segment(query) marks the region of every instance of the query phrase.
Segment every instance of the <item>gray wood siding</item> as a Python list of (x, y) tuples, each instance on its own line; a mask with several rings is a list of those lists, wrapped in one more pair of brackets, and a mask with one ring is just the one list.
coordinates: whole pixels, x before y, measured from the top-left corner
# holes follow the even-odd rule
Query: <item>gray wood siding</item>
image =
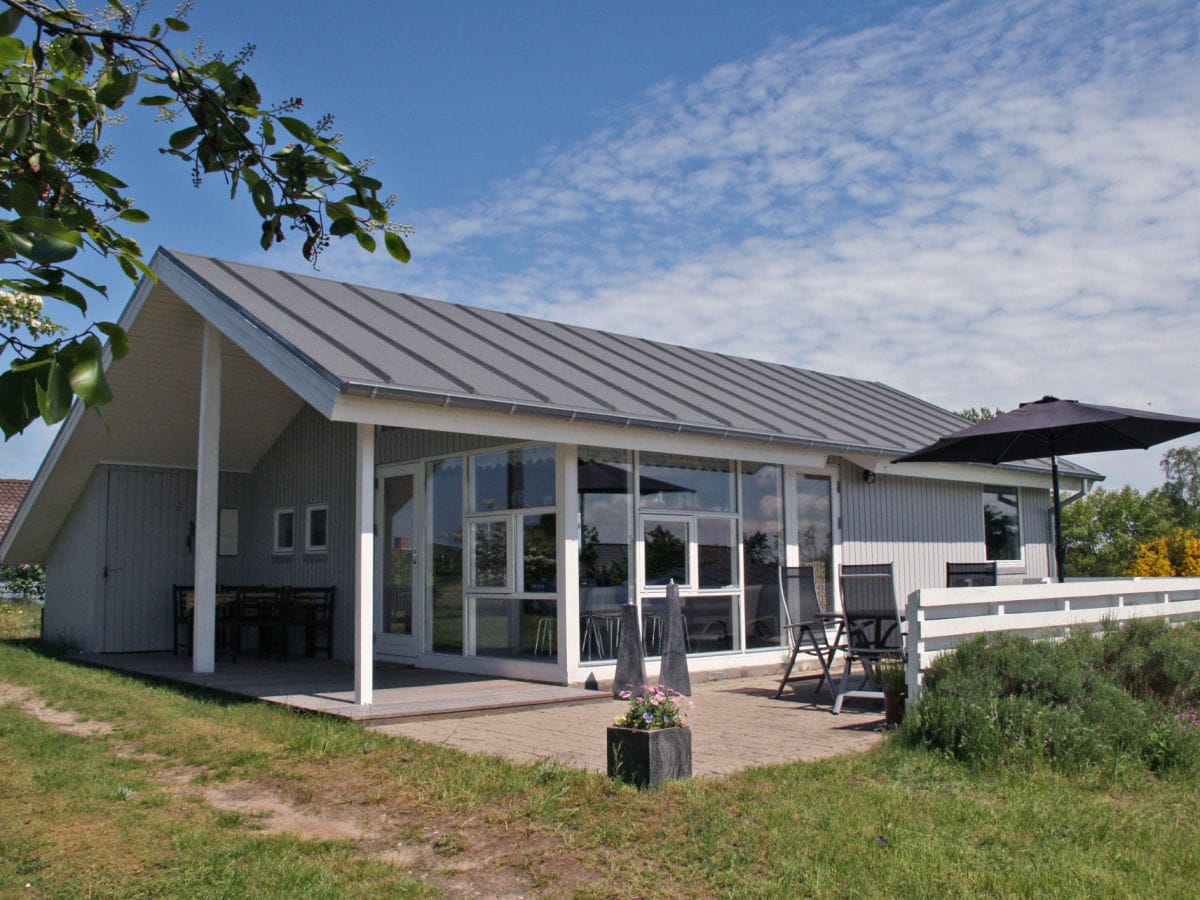
[[(842, 559), (843, 564), (891, 562), (895, 565), (897, 594), (903, 605), (909, 593), (920, 588), (945, 586), (945, 563), (979, 561), (985, 558), (981, 491), (982, 484), (879, 475), (871, 485), (863, 482), (861, 469), (843, 460), (841, 469)], [(1002, 570), (1002, 582), (1043, 577), (1047, 574), (1047, 491), (1024, 489), (1020, 490), (1022, 539), (1024, 546), (1024, 565)], [(1003, 484), (1002, 477), (990, 483)]]
[[(171, 649), (173, 618), (170, 590), (175, 583), (190, 584), (194, 577), (192, 524), (195, 519), (196, 473), (186, 469), (104, 466), (100, 471), (106, 496), (107, 515), (104, 544), (103, 652), (129, 652)], [(245, 474), (222, 473), (219, 485), (220, 506), (240, 508), (245, 505)], [(239, 557), (218, 560), (218, 582), (238, 582)]]
[(102, 633), (98, 625), (102, 617), (103, 583), (101, 576), (104, 527), (104, 477), (98, 469), (93, 474), (49, 548), (45, 559), (46, 581), (46, 594), (43, 624), (45, 637), (48, 641), (65, 644), (87, 652), (100, 652), (103, 648)]

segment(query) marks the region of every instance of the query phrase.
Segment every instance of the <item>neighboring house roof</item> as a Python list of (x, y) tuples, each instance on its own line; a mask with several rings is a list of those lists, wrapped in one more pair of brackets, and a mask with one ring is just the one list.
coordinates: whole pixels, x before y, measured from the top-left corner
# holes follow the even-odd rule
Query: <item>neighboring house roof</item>
[(13, 519), (21, 502), (32, 484), (32, 480), (22, 479), (0, 479), (0, 539), (2, 539)]
[[(132, 354), (109, 373), (115, 396), (101, 418), (74, 410), (54, 442), (27, 502), (37, 504), (36, 524), (21, 510), (15, 531), (0, 547), (5, 555), (35, 554), (47, 547), (99, 461), (194, 467), (203, 323), (210, 322), (226, 339), (223, 352), (221, 468), (249, 472), (305, 401), (331, 419), (387, 423), (389, 412), (401, 424), (437, 415), (435, 427), (452, 428), (456, 413), (505, 419), (512, 435), (523, 424), (556, 421), (558, 430), (640, 429), (888, 459), (916, 449), (967, 424), (961, 417), (883, 384), (462, 305), (161, 249), (151, 263), (160, 281), (140, 284), (121, 319), (132, 339)], [(1064, 462), (1064, 472), (1087, 478), (1100, 477), (1089, 470)], [(1038, 472), (1047, 467), (1034, 462), (1010, 466)]]

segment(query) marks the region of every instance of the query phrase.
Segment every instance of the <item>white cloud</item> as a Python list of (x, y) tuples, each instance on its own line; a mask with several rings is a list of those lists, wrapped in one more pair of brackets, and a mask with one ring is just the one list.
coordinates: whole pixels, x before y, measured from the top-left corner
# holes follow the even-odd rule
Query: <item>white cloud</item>
[[(468, 207), (417, 213), (413, 263), (401, 283), (352, 254), (330, 253), (325, 272), (427, 294), (883, 381), (947, 406), (1012, 405), (1044, 393), (1200, 415), (1192, 362), (1200, 325), (1200, 82), (1197, 16), (1191, 2), (1148, 2), (1095, 6), (1031, 2), (951, 3), (908, 10), (894, 20), (855, 33), (806, 37), (718, 67), (691, 85), (659, 85), (577, 145), (551, 152)], [(1142, 488), (1158, 482), (1157, 453), (1131, 477)]]

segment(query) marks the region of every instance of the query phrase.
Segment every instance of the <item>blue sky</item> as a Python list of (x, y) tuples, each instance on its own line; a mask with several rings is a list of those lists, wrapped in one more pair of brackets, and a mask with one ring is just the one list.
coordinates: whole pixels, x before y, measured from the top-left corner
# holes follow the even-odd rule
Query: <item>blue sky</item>
[[(311, 2), (264, 0), (239, 5), (235, 25), (227, 4), (202, 0), (190, 21), (211, 50), (257, 45), (251, 70), (267, 97), (303, 96), (308, 117), (333, 112), (350, 156), (376, 158), (374, 172), (398, 196), (395, 217), (416, 227), (408, 267), (340, 245), (322, 258), (322, 275), (885, 382), (950, 408), (1016, 405), (1044, 394), (1200, 416), (1194, 348), (1200, 333), (1200, 10), (1194, 2), (1124, 0), (1120, 3), (1022, 2), (871, 3)], [(221, 183), (192, 189), (186, 168), (154, 151), (155, 128), (132, 121), (112, 133), (120, 170), (153, 220), (135, 231), (143, 243), (304, 271), (297, 243), (259, 252), (254, 215), (228, 202)], [(1160, 482), (1157, 448), (1079, 460), (1143, 490)], [(37, 428), (0, 448), (0, 475), (29, 476), (49, 444), (49, 429)], [(114, 317), (130, 291), (112, 274), (113, 303), (95, 312)]]

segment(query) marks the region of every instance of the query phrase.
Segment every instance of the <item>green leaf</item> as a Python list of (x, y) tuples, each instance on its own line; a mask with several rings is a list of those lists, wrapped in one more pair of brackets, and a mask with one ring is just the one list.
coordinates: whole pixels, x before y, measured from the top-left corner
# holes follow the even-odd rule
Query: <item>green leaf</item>
[(60, 263), (70, 259), (76, 255), (78, 248), (72, 244), (53, 237), (41, 237), (34, 240), (28, 256), (33, 261), (43, 265), (50, 265)]
[(180, 32), (185, 32), (189, 30), (189, 25), (185, 22), (177, 18), (171, 17), (164, 17), (164, 24), (173, 31)]
[(13, 371), (8, 371), (0, 375), (0, 427), (3, 431), (6, 440), (19, 433), (32, 421), (34, 415), (30, 410), (27, 400), (31, 387), (35, 382), (32, 374)]
[(23, 15), (20, 9), (11, 8), (0, 15), (0, 35), (7, 36), (11, 35), (16, 31), (20, 24)]
[(19, 38), (8, 36), (4, 36), (0, 38), (0, 62), (5, 63), (14, 63), (23, 60), (26, 54), (26, 46)]
[(108, 403), (112, 398), (112, 393), (106, 379), (101, 360), (101, 344), (94, 335), (90, 335), (77, 345), (76, 358), (68, 373), (71, 389), (88, 408)]
[(377, 244), (372, 235), (364, 231), (356, 231), (355, 235), (358, 242), (362, 248), (371, 253), (375, 252)]
[(6, 122), (0, 135), (0, 147), (5, 153), (9, 153), (21, 145), (27, 137), (31, 129), (32, 115), (27, 114), (14, 117)]
[(135, 208), (131, 208), (122, 211), (117, 218), (126, 221), (136, 223), (144, 223), (150, 221), (150, 216), (144, 211)]
[(36, 383), (36, 395), (38, 408), (45, 424), (52, 425), (62, 420), (69, 413), (72, 400), (72, 387), (67, 373), (58, 362), (51, 360), (48, 365), (45, 375), (45, 383), (39, 378)]
[(358, 223), (352, 218), (339, 218), (332, 222), (329, 229), (330, 234), (337, 237), (343, 237), (353, 232), (358, 227)]
[(10, 196), (13, 208), (22, 216), (31, 215), (37, 211), (39, 198), (35, 190), (25, 181), (17, 181), (12, 186)]
[(169, 137), (169, 146), (175, 150), (182, 150), (189, 146), (199, 137), (203, 134), (204, 130), (201, 126), (191, 126), (175, 132)]
[(122, 359), (128, 354), (130, 347), (130, 341), (126, 332), (117, 324), (109, 322), (97, 322), (96, 326), (108, 339), (108, 345), (114, 361)]
[(385, 232), (385, 245), (387, 250), (392, 257), (403, 263), (409, 263), (411, 255), (407, 245), (399, 234), (392, 232)]
[(279, 116), (278, 121), (292, 136), (301, 141), (308, 143), (313, 143), (318, 140), (316, 134), (308, 124), (298, 119), (291, 117)]
[(270, 183), (265, 180), (260, 180), (252, 186), (251, 193), (254, 204), (260, 216), (265, 217), (271, 216), (275, 210), (275, 203)]
[(154, 106), (163, 106), (172, 103), (177, 102), (178, 98), (174, 96), (160, 95), (153, 95), (140, 98), (138, 102), (139, 105)]

